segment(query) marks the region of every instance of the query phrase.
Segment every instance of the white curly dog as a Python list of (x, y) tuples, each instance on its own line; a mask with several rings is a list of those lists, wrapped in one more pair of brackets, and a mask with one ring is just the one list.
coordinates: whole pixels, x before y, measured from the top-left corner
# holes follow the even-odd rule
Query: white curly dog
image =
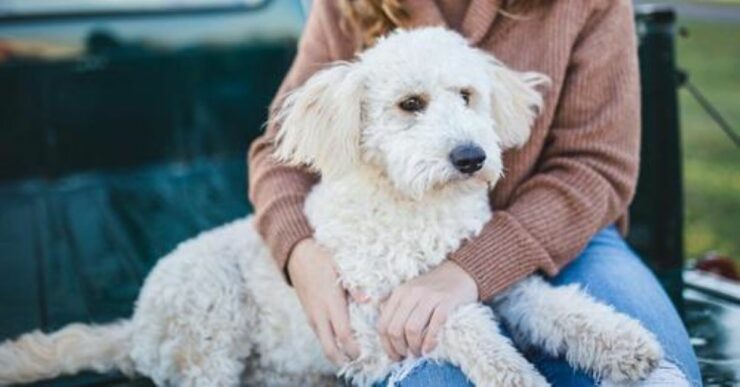
[[(310, 166), (323, 176), (307, 198), (304, 210), (315, 230), (315, 239), (332, 252), (343, 286), (367, 292), (372, 302), (350, 305), (350, 322), (362, 350), (359, 358), (339, 368), (326, 361), (293, 290), (286, 282), (248, 217), (212, 230), (181, 244), (157, 264), (144, 284), (132, 319), (101, 326), (73, 324), (53, 334), (30, 333), (0, 345), (0, 384), (38, 380), (88, 369), (100, 371), (115, 369), (152, 378), (159, 385), (195, 386), (280, 385), (327, 385), (343, 374), (354, 384), (366, 386), (410, 369), (422, 359), (409, 358), (396, 364), (383, 352), (375, 326), (379, 301), (394, 288), (440, 264), (463, 241), (477, 234), (492, 215), (488, 198), (489, 189), (502, 174), (501, 150), (524, 144), (543, 98), (535, 88), (548, 80), (540, 74), (515, 72), (480, 50), (470, 47), (460, 35), (438, 27), (391, 33), (352, 62), (338, 63), (318, 73), (285, 99), (280, 113), (277, 157), (288, 162)], [(493, 308), (477, 302), (451, 311), (440, 333), (437, 346), (425, 359), (455, 363), (477, 386), (546, 386), (547, 382), (499, 330), (497, 318), (504, 319), (519, 345), (539, 347), (604, 380), (625, 384), (645, 378), (658, 364), (663, 354), (654, 336), (634, 320), (589, 297), (576, 286), (552, 287), (539, 276), (530, 276), (496, 298)]]

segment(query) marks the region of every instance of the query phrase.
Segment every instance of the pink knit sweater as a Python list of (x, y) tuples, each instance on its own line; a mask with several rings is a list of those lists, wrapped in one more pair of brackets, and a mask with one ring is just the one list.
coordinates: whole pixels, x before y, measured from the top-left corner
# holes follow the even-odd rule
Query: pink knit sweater
[[(475, 278), (481, 299), (485, 300), (526, 276), (538, 271), (553, 275), (576, 256), (599, 229), (616, 222), (626, 230), (626, 212), (636, 184), (639, 152), (640, 111), (638, 69), (632, 7), (630, 0), (557, 0), (544, 9), (519, 17), (509, 17), (497, 11), (501, 0), (457, 1), (458, 7), (466, 7), (457, 28), (473, 44), (492, 53), (514, 69), (543, 72), (553, 80), (546, 94), (544, 110), (536, 123), (526, 147), (504, 154), (505, 176), (490, 195), (494, 216), (479, 234), (449, 257)], [(256, 213), (258, 229), (269, 245), (278, 264), (284, 267), (292, 249), (299, 241), (313, 234), (302, 209), (304, 199), (319, 177), (305, 170), (280, 164), (271, 157), (276, 127), (272, 126), (252, 144), (249, 154), (250, 194)], [(356, 51), (355, 40), (340, 27), (341, 16), (335, 0), (315, 0), (294, 62), (279, 91), (279, 95), (298, 86), (329, 62), (351, 59)], [(405, 0), (414, 25), (447, 25), (436, 0)], [(444, 8), (449, 12), (451, 2), (447, 1)]]

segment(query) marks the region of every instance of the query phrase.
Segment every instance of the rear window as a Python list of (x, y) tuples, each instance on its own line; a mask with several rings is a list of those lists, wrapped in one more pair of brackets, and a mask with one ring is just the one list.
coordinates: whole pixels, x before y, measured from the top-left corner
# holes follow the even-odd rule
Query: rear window
[(0, 17), (49, 15), (114, 13), (121, 12), (152, 12), (186, 10), (194, 10), (206, 8), (243, 7), (254, 7), (263, 3), (268, 0), (0, 0)]

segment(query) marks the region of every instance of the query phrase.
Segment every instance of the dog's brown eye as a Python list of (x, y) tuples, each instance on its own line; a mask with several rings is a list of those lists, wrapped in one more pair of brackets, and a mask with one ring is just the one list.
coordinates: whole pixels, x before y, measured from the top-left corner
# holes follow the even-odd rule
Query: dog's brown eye
[(462, 89), (460, 92), (460, 94), (466, 106), (468, 106), (470, 103), (471, 92), (470, 91), (466, 89)]
[(403, 110), (409, 112), (418, 112), (423, 110), (426, 106), (426, 102), (421, 96), (415, 95), (406, 98), (400, 102), (398, 106)]

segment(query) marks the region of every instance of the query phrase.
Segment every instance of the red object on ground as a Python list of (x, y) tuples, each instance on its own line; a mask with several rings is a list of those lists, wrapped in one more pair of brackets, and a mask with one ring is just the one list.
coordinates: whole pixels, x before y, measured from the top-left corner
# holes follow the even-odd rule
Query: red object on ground
[(737, 266), (733, 260), (727, 256), (723, 256), (716, 254), (710, 253), (698, 261), (695, 266), (696, 269), (701, 271), (713, 273), (726, 279), (736, 281), (740, 281), (740, 273)]

